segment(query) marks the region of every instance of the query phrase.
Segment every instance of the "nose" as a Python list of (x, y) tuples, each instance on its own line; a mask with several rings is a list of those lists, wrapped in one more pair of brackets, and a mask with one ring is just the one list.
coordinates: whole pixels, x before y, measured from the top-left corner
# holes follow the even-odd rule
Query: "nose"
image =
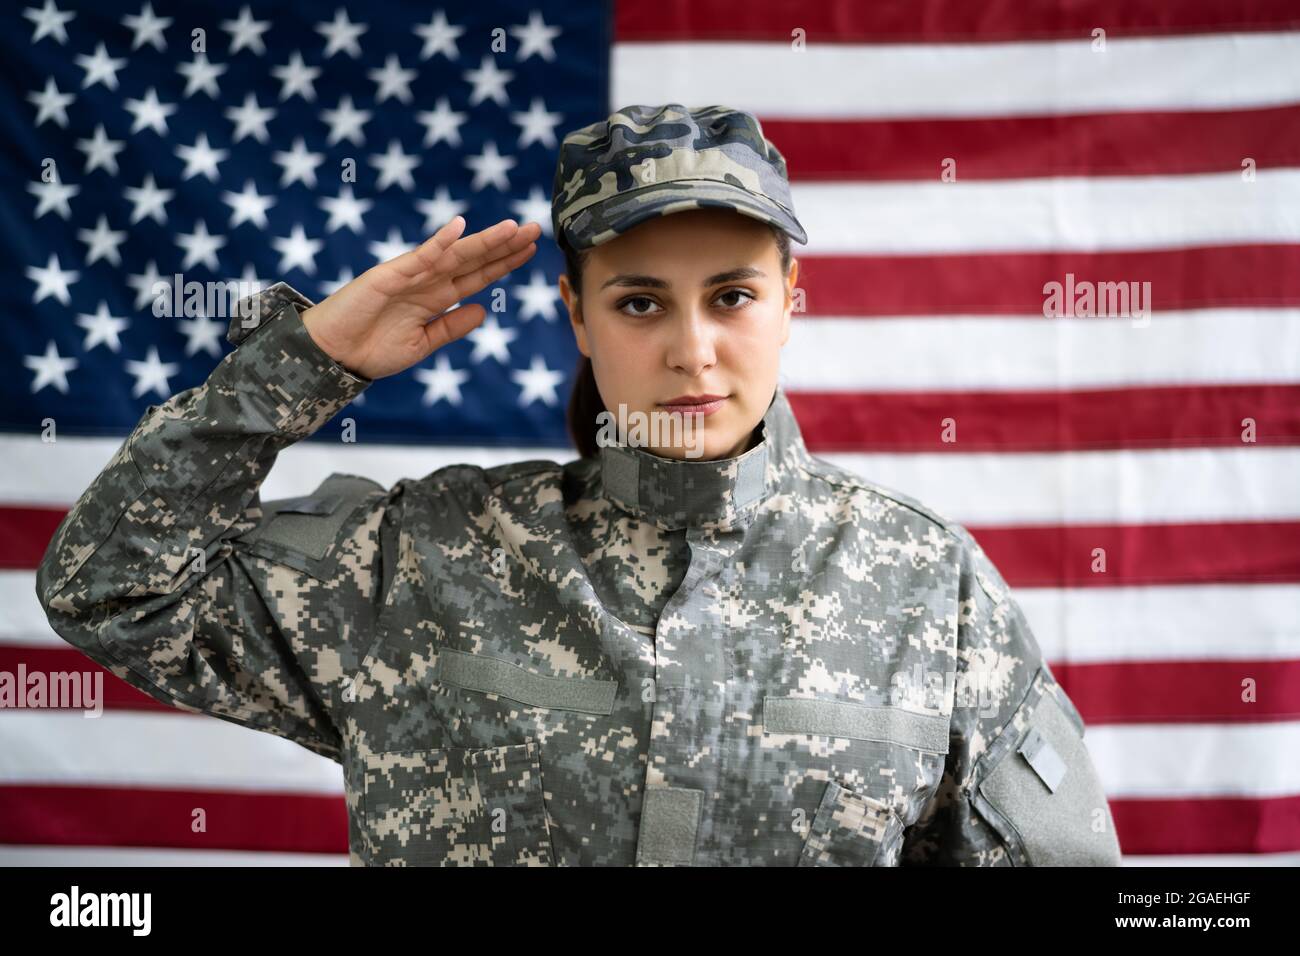
[(716, 364), (716, 351), (714, 339), (717, 329), (699, 306), (693, 305), (680, 310), (669, 325), (667, 330), (671, 337), (667, 351), (667, 364), (687, 378), (698, 379), (701, 373)]

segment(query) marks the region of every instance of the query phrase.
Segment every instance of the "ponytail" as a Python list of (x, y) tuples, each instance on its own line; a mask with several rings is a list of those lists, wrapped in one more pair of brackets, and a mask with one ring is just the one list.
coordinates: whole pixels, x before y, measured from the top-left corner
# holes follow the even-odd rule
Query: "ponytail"
[(586, 355), (580, 355), (576, 374), (567, 409), (567, 429), (581, 457), (592, 457), (598, 454), (597, 436), (599, 431), (598, 415), (606, 410), (598, 390), (591, 361)]

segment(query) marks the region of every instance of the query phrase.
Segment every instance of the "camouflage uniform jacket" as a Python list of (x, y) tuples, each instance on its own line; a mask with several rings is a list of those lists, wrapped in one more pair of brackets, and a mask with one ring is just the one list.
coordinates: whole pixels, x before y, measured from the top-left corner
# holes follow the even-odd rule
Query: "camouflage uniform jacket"
[(282, 283), (259, 295), (265, 318), (228, 336), (238, 345), (202, 384), (151, 407), (59, 526), (37, 574), (38, 595), (56, 632), (114, 673), (163, 702), (289, 738), (342, 764), (353, 865), (1116, 865), (1120, 856), (1108, 805), (1083, 740), (1084, 722), (1051, 673), (1004, 579), (968, 532), (917, 503), (808, 454), (784, 393), (778, 387), (751, 450), (725, 461), (666, 460), (638, 448), (603, 446), (595, 459), (524, 461), (492, 468), (456, 464), (385, 488), (361, 477), (333, 473), (312, 495), (262, 503), (258, 490), (280, 450), (318, 430), (369, 384), (336, 364), (310, 339), (294, 305), (311, 304)]

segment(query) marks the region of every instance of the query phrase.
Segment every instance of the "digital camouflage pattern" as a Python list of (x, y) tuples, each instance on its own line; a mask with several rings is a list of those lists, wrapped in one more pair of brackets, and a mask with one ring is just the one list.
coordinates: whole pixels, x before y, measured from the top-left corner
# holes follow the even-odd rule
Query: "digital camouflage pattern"
[(807, 243), (806, 233), (794, 215), (784, 156), (763, 134), (758, 120), (750, 113), (718, 106), (691, 109), (676, 103), (659, 106), (632, 105), (615, 112), (606, 119), (569, 133), (561, 144), (553, 188), (552, 221), (555, 236), (564, 235), (575, 249), (586, 249), (608, 241), (652, 217), (692, 209), (712, 207), (730, 209), (780, 227), (799, 243)]
[(603, 446), (597, 458), (444, 468), (390, 487), (335, 473), (309, 496), (263, 503), (258, 490), (280, 450), (318, 430), (367, 386), (315, 346), (293, 305), (307, 302), (282, 283), (261, 295), (263, 322), (230, 331), (238, 345), (202, 384), (151, 408), (58, 528), (36, 577), (39, 597), (55, 630), (99, 663), (159, 700), (289, 738), (343, 765), (353, 865), (1006, 865), (1119, 863), (1112, 819), (1082, 739), (1084, 723), (1046, 665), (1019, 608), (993, 564), (965, 529), (900, 495), (808, 454), (784, 393), (777, 389), (752, 449), (727, 461), (669, 460), (636, 448)]

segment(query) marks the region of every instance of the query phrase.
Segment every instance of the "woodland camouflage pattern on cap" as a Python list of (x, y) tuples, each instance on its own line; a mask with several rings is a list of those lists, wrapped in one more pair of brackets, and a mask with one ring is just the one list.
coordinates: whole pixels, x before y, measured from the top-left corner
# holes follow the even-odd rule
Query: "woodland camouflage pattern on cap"
[(1111, 812), (1083, 742), (1084, 722), (1054, 677), (1000, 573), (968, 532), (918, 503), (808, 454), (784, 392), (777, 388), (751, 450), (721, 461), (661, 459), (640, 448), (602, 446), (596, 458), (452, 466), (385, 488), (368, 479), (335, 473), (308, 496), (262, 503), (259, 489), (280, 450), (318, 430), (368, 386), (317, 348), (299, 318), (297, 293), (278, 285), (262, 295), (279, 309), (244, 335), (203, 384), (152, 407), (58, 527), (36, 575), (37, 594), (54, 630), (95, 661), (160, 701), (288, 738), (342, 764), (352, 864), (410, 866), (732, 865), (819, 866), (1119, 864)]
[(607, 241), (654, 216), (707, 207), (727, 208), (778, 226), (798, 242), (807, 243), (807, 235), (794, 214), (785, 160), (775, 145), (765, 138), (754, 115), (720, 106), (691, 109), (676, 103), (662, 106), (628, 106), (595, 123), (566, 135), (561, 145), (552, 198), (552, 224), (556, 238), (563, 234), (575, 249), (586, 249)]

